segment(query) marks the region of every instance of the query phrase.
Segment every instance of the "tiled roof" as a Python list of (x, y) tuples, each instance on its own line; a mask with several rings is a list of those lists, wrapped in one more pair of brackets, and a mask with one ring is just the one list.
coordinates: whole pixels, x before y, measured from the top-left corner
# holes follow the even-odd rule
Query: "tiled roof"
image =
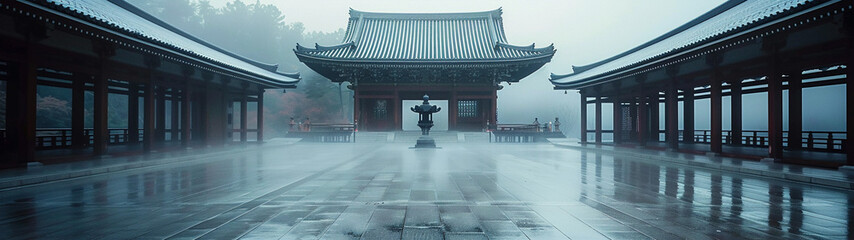
[(169, 25), (122, 0), (32, 0), (27, 1), (61, 11), (83, 21), (123, 33), (162, 47), (166, 47), (211, 63), (240, 71), (247, 75), (256, 77), (280, 86), (291, 86), (299, 82), (299, 75), (295, 73), (284, 73), (276, 72), (277, 65), (260, 63), (222, 49), (186, 33)]
[[(699, 17), (657, 38), (630, 50), (599, 62), (584, 66), (572, 66), (573, 73), (561, 75), (552, 74), (550, 80), (555, 86), (571, 85), (581, 82), (593, 80), (600, 76), (628, 68), (662, 56), (676, 53), (723, 35), (729, 35), (743, 30), (748, 26), (764, 21), (776, 16), (795, 14), (794, 8), (807, 4), (826, 1), (818, 0), (730, 0)], [(796, 8), (802, 10), (805, 8)]]
[(555, 51), (552, 45), (542, 48), (536, 48), (532, 45), (528, 46), (515, 46), (507, 44), (501, 16), (501, 9), (483, 12), (461, 13), (376, 13), (351, 10), (349, 23), (342, 44), (334, 46), (317, 46), (309, 48), (298, 45), (295, 51), (298, 55), (333, 60), (365, 61), (448, 62), (493, 61), (516, 59), (527, 59), (552, 56)]

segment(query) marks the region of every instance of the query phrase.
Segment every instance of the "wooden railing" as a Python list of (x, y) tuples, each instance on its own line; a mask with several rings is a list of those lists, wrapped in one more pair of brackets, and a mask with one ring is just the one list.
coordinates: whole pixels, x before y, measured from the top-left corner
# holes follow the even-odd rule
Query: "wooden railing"
[[(848, 143), (846, 132), (836, 131), (803, 131), (801, 138), (801, 149), (812, 151), (833, 152), (843, 152)], [(732, 145), (738, 143), (744, 146), (761, 147), (768, 147), (768, 131), (758, 131), (752, 130), (742, 131), (742, 136), (739, 143), (738, 141), (732, 136), (732, 131), (724, 130), (722, 132), (723, 136), (722, 143)], [(695, 130), (693, 138), (695, 143), (711, 143), (711, 130)], [(593, 137), (595, 133), (595, 129), (591, 129), (587, 131), (589, 143), (595, 141)], [(788, 149), (789, 137), (789, 131), (784, 131), (783, 142)], [(666, 130), (658, 130), (659, 141), (664, 141)], [(685, 136), (684, 131), (679, 130), (679, 141), (683, 141)], [(602, 134), (613, 134), (613, 130), (602, 130)], [(623, 140), (634, 139), (634, 136), (625, 137), (624, 135)], [(633, 132), (624, 130), (623, 134), (636, 134)]]
[[(65, 148), (68, 148), (72, 146), (72, 129), (66, 128), (40, 128), (36, 130), (36, 149), (41, 150)], [(128, 142), (129, 138), (129, 130), (124, 128), (110, 128), (108, 131), (108, 144), (124, 144)], [(85, 128), (83, 132), (83, 137), (88, 140), (84, 142), (83, 146), (90, 146), (94, 141), (94, 129), (90, 128)], [(143, 130), (138, 130), (140, 139), (137, 141), (142, 141), (143, 134)]]
[(499, 124), (494, 127), (494, 131), (505, 131), (526, 132), (537, 132), (539, 127), (538, 125), (534, 124)]
[[(801, 149), (813, 151), (838, 152), (843, 152), (848, 143), (846, 132), (836, 131), (803, 131), (801, 138)], [(768, 131), (743, 131), (741, 139), (734, 139), (731, 131), (723, 131), (723, 136), (722, 143), (727, 144), (732, 144), (739, 143), (745, 146), (768, 147)], [(711, 130), (696, 130), (694, 133), (694, 142), (703, 143), (711, 143)], [(784, 145), (788, 146), (790, 137), (788, 131), (784, 131), (783, 139)], [(680, 130), (680, 141), (684, 134)]]
[(546, 124), (541, 125), (535, 124), (498, 124), (487, 127), (490, 133), (490, 142), (534, 142), (543, 141), (547, 138), (559, 138), (566, 137), (559, 131), (553, 132), (549, 130)]
[(356, 125), (352, 123), (313, 123), (304, 131), (289, 131), (287, 135), (288, 137), (301, 138), (305, 141), (322, 142), (350, 142), (351, 140), (355, 142), (355, 137)]

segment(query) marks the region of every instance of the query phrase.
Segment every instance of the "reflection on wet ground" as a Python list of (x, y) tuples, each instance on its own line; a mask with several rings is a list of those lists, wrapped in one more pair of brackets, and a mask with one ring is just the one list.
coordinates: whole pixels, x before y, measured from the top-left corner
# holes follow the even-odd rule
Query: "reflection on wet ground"
[(153, 239), (171, 238), (324, 239), (675, 239), (732, 239), (851, 238), (854, 195), (849, 191), (677, 166), (655, 165), (625, 158), (534, 144), (469, 144), (446, 145), (437, 150), (412, 150), (405, 144), (299, 144), (278, 148), (265, 148), (258, 152), (225, 154), (196, 165), (174, 167), (162, 166), (0, 191), (0, 239), (57, 238), (118, 239), (132, 238)]

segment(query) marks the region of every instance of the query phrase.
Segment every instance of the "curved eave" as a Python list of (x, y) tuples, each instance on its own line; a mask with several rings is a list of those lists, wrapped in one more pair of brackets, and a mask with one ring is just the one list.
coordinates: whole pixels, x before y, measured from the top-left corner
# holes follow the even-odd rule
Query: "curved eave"
[(305, 47), (297, 43), (296, 50), (303, 52), (322, 52), (336, 50), (342, 48), (350, 47), (354, 47), (355, 45), (354, 41), (350, 41), (348, 42), (331, 46), (324, 46), (317, 44), (315, 44), (315, 48), (311, 48)]
[(44, 2), (17, 1), (17, 2), (54, 15), (60, 18), (64, 18), (119, 38), (138, 43), (159, 51), (214, 67), (229, 73), (241, 76), (252, 82), (271, 88), (294, 88), (301, 79), (297, 78), (292, 78), (293, 74), (283, 74), (275, 71), (278, 65), (261, 63), (224, 50), (178, 29), (160, 20), (132, 5), (124, 1), (118, 0), (107, 0), (110, 2), (142, 18), (177, 34), (224, 54), (281, 77), (263, 76), (199, 54), (132, 31), (117, 26), (110, 23), (60, 5)]
[[(737, 38), (754, 35), (769, 34), (777, 32), (773, 30), (767, 31), (761, 31), (762, 29), (800, 16), (821, 8), (829, 6), (841, 1), (830, 0), (825, 2), (801, 5), (783, 12), (780, 12), (750, 24), (741, 26), (684, 46), (659, 54), (655, 55), (631, 64), (617, 68), (595, 75), (579, 79), (564, 81), (555, 81), (558, 80), (568, 78), (581, 73), (577, 72), (562, 75), (552, 74), (549, 80), (554, 84), (556, 90), (575, 89), (607, 81), (613, 77), (625, 74), (629, 72), (638, 70), (648, 66), (679, 58), (690, 58), (685, 56), (704, 48)], [(585, 71), (614, 60), (626, 55), (621, 54), (590, 65), (581, 66)], [(727, 8), (723, 10), (733, 7), (728, 5), (732, 2), (726, 2)], [(651, 42), (655, 43), (662, 40), (658, 38)], [(718, 9), (714, 9), (715, 14), (719, 14)], [(785, 14), (789, 12), (796, 12), (793, 14)], [(638, 50), (633, 49), (630, 53)], [(741, 3), (742, 1), (734, 1), (735, 2)], [(761, 33), (754, 34), (756, 31)]]
[(546, 47), (540, 48), (535, 48), (535, 44), (531, 43), (533, 44), (526, 46), (521, 46), (513, 45), (501, 42), (496, 42), (495, 44), (495, 48), (503, 48), (524, 51), (538, 53), (542, 53), (553, 52), (554, 50), (554, 45), (553, 43)]
[(572, 76), (576, 74), (574, 71), (573, 73), (567, 74), (560, 74), (550, 73), (550, 77), (549, 80), (553, 83), (561, 83), (556, 81), (557, 80), (558, 80)]
[(644, 43), (638, 46), (616, 55), (590, 64), (578, 66), (572, 65), (572, 74), (558, 75), (563, 78), (581, 73), (621, 58), (651, 46), (663, 40), (689, 29), (694, 26), (702, 22), (712, 18), (746, 1), (747, 0), (730, 0), (696, 18), (662, 35)]
[(546, 58), (551, 58), (557, 51), (552, 47), (549, 52), (539, 52), (539, 54), (524, 57), (512, 58), (480, 59), (361, 59), (339, 58), (334, 58), (309, 54), (311, 51), (300, 51), (298, 48), (293, 50), (298, 57), (303, 58), (307, 58), (315, 60), (334, 62), (359, 63), (370, 63), (393, 64), (399, 64), (403, 63), (407, 64), (418, 63), (454, 64), (467, 63), (501, 63), (534, 60)]

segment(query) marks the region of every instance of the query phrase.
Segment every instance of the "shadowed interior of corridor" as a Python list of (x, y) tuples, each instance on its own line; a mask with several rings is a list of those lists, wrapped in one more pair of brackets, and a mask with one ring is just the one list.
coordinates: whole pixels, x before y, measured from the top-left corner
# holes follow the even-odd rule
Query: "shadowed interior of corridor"
[(337, 239), (599, 239), (702, 239), (851, 238), (849, 217), (854, 216), (854, 195), (850, 191), (679, 166), (657, 165), (649, 161), (560, 148), (547, 144), (485, 144), (473, 143), (445, 144), (442, 149), (414, 150), (404, 143), (357, 144), (325, 144), (300, 143), (281, 147), (265, 147), (253, 152), (228, 152), (201, 162), (171, 164), (4, 190), (0, 192), (0, 239), (46, 238), (78, 238), (101, 239), (133, 238), (154, 239), (168, 238)]

